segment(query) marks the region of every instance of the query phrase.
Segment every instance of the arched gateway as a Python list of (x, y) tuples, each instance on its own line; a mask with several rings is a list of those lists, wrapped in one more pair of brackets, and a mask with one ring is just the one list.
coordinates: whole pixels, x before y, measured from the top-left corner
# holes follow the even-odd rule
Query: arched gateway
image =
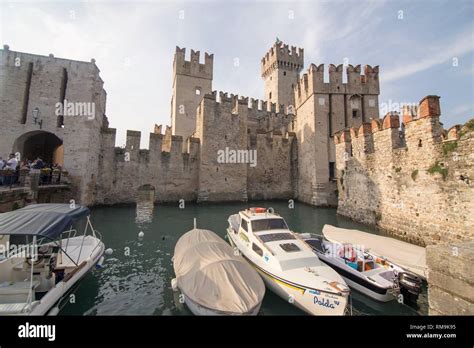
[(47, 163), (63, 165), (63, 141), (57, 135), (46, 131), (38, 130), (25, 133), (18, 137), (15, 141), (12, 150), (15, 153), (19, 152), (20, 154), (21, 160), (33, 160), (40, 157)]

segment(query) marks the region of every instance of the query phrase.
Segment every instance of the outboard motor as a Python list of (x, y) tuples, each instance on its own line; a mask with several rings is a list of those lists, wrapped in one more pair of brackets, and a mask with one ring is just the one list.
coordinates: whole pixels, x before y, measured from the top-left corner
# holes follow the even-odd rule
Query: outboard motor
[(407, 304), (416, 304), (419, 295), (421, 291), (422, 280), (416, 275), (410, 272), (400, 272), (398, 275), (398, 281), (400, 288), (400, 292), (403, 296), (404, 302)]

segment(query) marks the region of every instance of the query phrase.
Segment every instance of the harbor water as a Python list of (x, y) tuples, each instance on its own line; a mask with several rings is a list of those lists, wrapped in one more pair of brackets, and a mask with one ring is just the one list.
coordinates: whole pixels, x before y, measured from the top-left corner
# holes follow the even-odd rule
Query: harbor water
[[(74, 293), (62, 306), (60, 315), (191, 315), (185, 304), (180, 303), (180, 295), (171, 289), (171, 280), (174, 276), (172, 258), (175, 244), (181, 235), (192, 228), (195, 217), (198, 227), (211, 230), (225, 238), (228, 216), (248, 207), (253, 206), (272, 207), (278, 213), (285, 218), (290, 228), (294, 231), (320, 234), (324, 224), (357, 229), (373, 233), (379, 232), (336, 215), (336, 210), (317, 208), (300, 203), (296, 203), (290, 208), (288, 202), (276, 201), (200, 205), (187, 203), (184, 208), (177, 205), (155, 205), (145, 200), (135, 205), (104, 207), (97, 207), (92, 209), (91, 217), (93, 225), (102, 235), (106, 248), (113, 248), (113, 254), (106, 257), (103, 267), (87, 274)], [(370, 299), (352, 290), (352, 315), (408, 315), (427, 314), (427, 291), (425, 282), (416, 309), (400, 304), (395, 300), (388, 303), (380, 303)], [(302, 311), (267, 290), (259, 315), (305, 315)], [(140, 232), (144, 233), (143, 239), (137, 236)]]

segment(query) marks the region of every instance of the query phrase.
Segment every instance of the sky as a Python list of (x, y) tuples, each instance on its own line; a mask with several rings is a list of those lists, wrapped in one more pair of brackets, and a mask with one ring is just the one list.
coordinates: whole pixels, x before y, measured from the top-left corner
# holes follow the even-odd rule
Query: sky
[(172, 64), (176, 46), (187, 48), (186, 57), (190, 57), (190, 49), (199, 50), (203, 62), (205, 52), (214, 53), (214, 72), (213, 89), (255, 98), (263, 99), (264, 85), (260, 75), (260, 60), (278, 38), (288, 44), (304, 48), (305, 62), (304, 72), (311, 63), (328, 65), (343, 63), (380, 66), (380, 106), (384, 111), (397, 108), (397, 104), (418, 102), (426, 95), (441, 95), (441, 120), (446, 128), (468, 121), (474, 114), (474, 0), (399, 0), (271, 1), (91, 1), (14, 1), (0, 0), (0, 44), (8, 44), (11, 50), (85, 61), (95, 58), (107, 93), (107, 115), (111, 127), (117, 128), (117, 146), (124, 145), (126, 129), (142, 131), (141, 147), (148, 148), (148, 133), (153, 131), (154, 124), (170, 124), (172, 87)]

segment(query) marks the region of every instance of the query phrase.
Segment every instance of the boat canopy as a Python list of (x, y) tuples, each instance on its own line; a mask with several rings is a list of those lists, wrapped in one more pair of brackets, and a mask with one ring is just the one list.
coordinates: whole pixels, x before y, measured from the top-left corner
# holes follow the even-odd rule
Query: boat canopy
[(178, 241), (175, 247), (173, 263), (178, 286), (185, 296), (205, 308), (229, 314), (246, 314), (261, 304), (265, 291), (264, 283), (256, 271), (240, 256), (235, 255), (233, 248), (212, 231), (200, 229), (193, 229), (182, 236)]
[(369, 251), (377, 256), (385, 258), (389, 261), (394, 263), (426, 279), (426, 253), (425, 248), (418, 246), (392, 238), (377, 235), (350, 229), (339, 228), (326, 224), (323, 228), (323, 233), (326, 238), (332, 242), (345, 243), (362, 246)]
[(71, 226), (74, 221), (85, 216), (89, 215), (90, 211), (87, 207), (76, 205), (72, 207), (68, 204), (33, 204), (23, 208), (9, 212), (0, 214), (0, 235), (19, 235), (45, 237), (50, 239), (54, 239)]

